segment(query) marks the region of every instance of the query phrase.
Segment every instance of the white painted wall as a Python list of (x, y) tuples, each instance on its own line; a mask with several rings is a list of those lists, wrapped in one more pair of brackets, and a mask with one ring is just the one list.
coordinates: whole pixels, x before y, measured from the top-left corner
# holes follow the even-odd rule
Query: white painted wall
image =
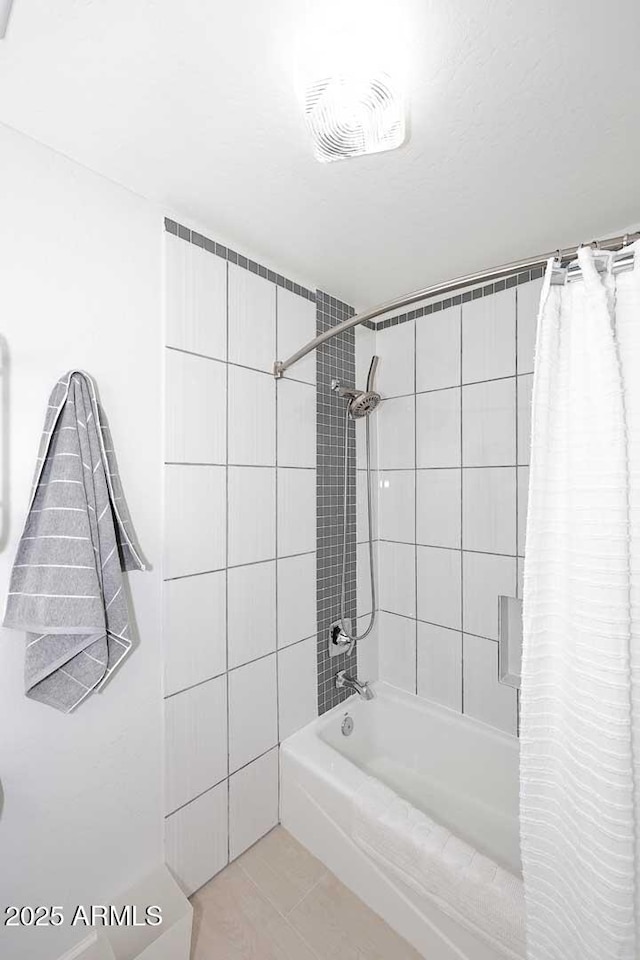
[[(162, 702), (160, 612), (161, 489), (162, 474), (161, 359), (162, 219), (154, 205), (10, 130), (0, 127), (0, 331), (6, 340), (10, 367), (9, 538), (0, 555), (0, 597), (4, 603), (13, 554), (22, 525), (47, 398), (58, 375), (72, 367), (83, 367), (95, 376), (112, 430), (125, 491), (140, 542), (153, 570), (129, 575), (140, 644), (102, 694), (91, 697), (76, 713), (67, 717), (23, 697), (23, 636), (3, 629), (0, 634), (0, 779), (3, 795), (0, 817), (0, 904), (61, 905), (68, 910), (77, 903), (104, 903), (162, 858)], [(0, 930), (0, 955), (7, 960), (51, 960), (87, 933), (80, 928)]]

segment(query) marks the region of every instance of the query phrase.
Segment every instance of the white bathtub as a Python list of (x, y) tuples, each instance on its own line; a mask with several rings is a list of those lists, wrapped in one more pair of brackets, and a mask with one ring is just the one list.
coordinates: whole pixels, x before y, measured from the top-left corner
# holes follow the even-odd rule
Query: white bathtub
[[(281, 822), (291, 833), (428, 960), (502, 960), (503, 954), (440, 910), (431, 899), (412, 888), (391, 871), (374, 862), (349, 836), (350, 800), (368, 776), (374, 776), (432, 818), (513, 873), (520, 874), (518, 831), (518, 745), (515, 739), (485, 725), (381, 683), (375, 683), (375, 699), (367, 702), (353, 696), (285, 741), (281, 749)], [(352, 735), (344, 736), (340, 730), (346, 713), (355, 721)]]

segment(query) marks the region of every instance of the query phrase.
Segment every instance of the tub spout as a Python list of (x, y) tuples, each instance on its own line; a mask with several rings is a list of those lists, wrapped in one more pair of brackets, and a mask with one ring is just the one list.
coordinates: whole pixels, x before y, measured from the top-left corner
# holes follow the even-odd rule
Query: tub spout
[(352, 677), (343, 670), (336, 673), (335, 685), (337, 689), (345, 688), (355, 691), (362, 699), (369, 700), (373, 699), (375, 695), (368, 682), (361, 683), (354, 677)]

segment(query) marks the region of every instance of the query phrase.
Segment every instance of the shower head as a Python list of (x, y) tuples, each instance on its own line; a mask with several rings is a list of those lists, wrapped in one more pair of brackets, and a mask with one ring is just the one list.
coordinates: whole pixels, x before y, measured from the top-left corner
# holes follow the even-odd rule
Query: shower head
[(333, 380), (331, 385), (333, 390), (341, 397), (348, 400), (348, 411), (353, 420), (368, 416), (379, 404), (382, 398), (374, 389), (376, 371), (379, 359), (377, 356), (373, 356), (371, 362), (367, 378), (366, 390), (363, 391), (348, 387), (343, 387), (338, 380)]
[(349, 412), (352, 418), (356, 419), (367, 416), (374, 411), (381, 401), (380, 395), (374, 391), (361, 391), (356, 396), (352, 397), (349, 403)]

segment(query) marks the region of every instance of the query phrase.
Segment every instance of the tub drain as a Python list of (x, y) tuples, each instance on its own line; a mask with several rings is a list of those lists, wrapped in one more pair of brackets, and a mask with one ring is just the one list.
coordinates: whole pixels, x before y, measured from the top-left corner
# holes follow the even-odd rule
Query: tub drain
[(343, 736), (349, 736), (353, 732), (354, 726), (354, 722), (352, 717), (348, 714), (346, 714), (343, 720), (341, 728)]

